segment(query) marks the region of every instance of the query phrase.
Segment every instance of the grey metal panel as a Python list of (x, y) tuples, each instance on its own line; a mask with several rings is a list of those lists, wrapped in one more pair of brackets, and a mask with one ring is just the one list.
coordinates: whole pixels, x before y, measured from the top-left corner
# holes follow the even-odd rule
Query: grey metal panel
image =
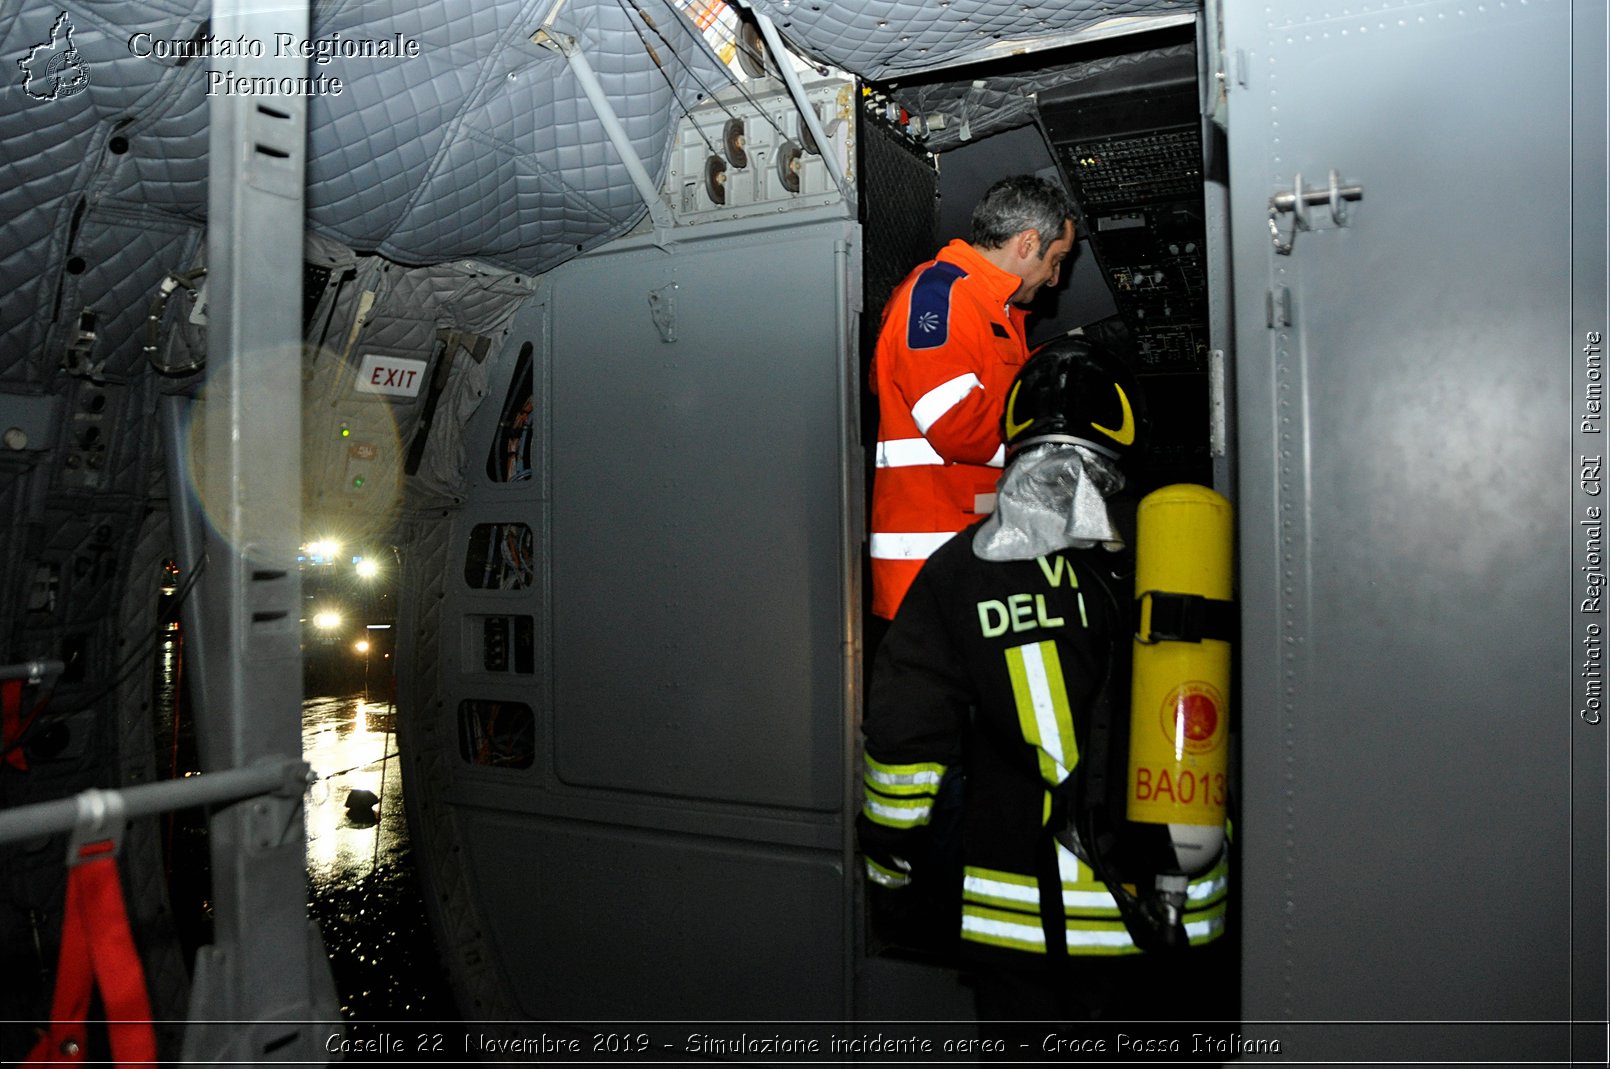
[[(517, 314), (464, 441), (468, 487), (464, 505), (419, 519), (447, 530), (442, 556), (411, 563), (404, 637), (431, 661), (403, 695), (410, 787), (424, 802), (413, 815), (440, 900), (437, 920), (466, 1013), (487, 1019), (628, 1016), (840, 1017), (849, 1010), (852, 883), (845, 878), (854, 628), (852, 505), (862, 494), (850, 430), (854, 423), (850, 302), (857, 228), (835, 209), (705, 226), (667, 253), (638, 238), (583, 258), (543, 279), (534, 300)], [(459, 749), (459, 703), (465, 699), (525, 703), (534, 713), (535, 759), (524, 767), (477, 764)], [(536, 534), (536, 563), (528, 586), (475, 588), (464, 578), (466, 543), (478, 523), (527, 523)], [(531, 478), (500, 482), (486, 468), (520, 350), (533, 346)], [(528, 674), (488, 670), (470, 616), (533, 615), (536, 670)], [(670, 300), (675, 341), (663, 341), (648, 301), (651, 290)], [(524, 1025), (488, 1026), (518, 1037)], [(751, 944), (757, 953), (712, 952)]]
[[(300, 579), (295, 565), (301, 532), (301, 357), (300, 320), (306, 129), (304, 100), (285, 98), (269, 109), (246, 97), (214, 96), (209, 105), (209, 381), (194, 440), (197, 496), (207, 509), (206, 562), (187, 621), (206, 636), (207, 659), (198, 666), (211, 704), (195, 718), (202, 771), (224, 770), (267, 759), (301, 755)], [(214, 809), (208, 814), (215, 938), (197, 951), (189, 1015), (198, 1025), (186, 1033), (181, 1053), (184, 1061), (325, 1062), (322, 1039), (301, 1025), (335, 1013), (336, 1001), (318, 929), (305, 920), (305, 840), (301, 797), (269, 796)], [(216, 0), (212, 27), (222, 38), (261, 38), (278, 31), (298, 32), (307, 25), (306, 1), (271, 6), (261, 0)], [(295, 76), (298, 65), (285, 57), (241, 58), (240, 72), (272, 79)]]
[[(1524, 5), (1386, 4), (1367, 14), (1325, 15), (1327, 4), (1304, 1), (1272, 13), (1226, 7), (1238, 344), (1244, 699), (1244, 1014), (1250, 1019), (1562, 1019), (1568, 1015), (1570, 832), (1569, 589), (1568, 344), (1569, 173), (1552, 163), (1569, 139), (1568, 12), (1563, 2)], [(1333, 167), (1366, 189), (1346, 229), (1331, 228), (1328, 208), (1310, 209), (1318, 229), (1300, 234), (1289, 258), (1272, 252), (1266, 200), (1301, 175), (1313, 186)], [(1479, 1050), (1482, 1057), (1560, 1056), (1562, 1031), (1507, 1036)], [(1283, 287), (1291, 292), (1292, 322), (1266, 328), (1254, 311)], [(1345, 1057), (1359, 1048), (1308, 1046), (1311, 1057)]]
[(1222, 0), (1209, 0), (1197, 24), (1197, 56), (1199, 84), (1202, 93), (1203, 197), (1206, 266), (1208, 281), (1210, 444), (1214, 488), (1236, 504), (1235, 388), (1234, 295), (1230, 241), (1230, 217), (1229, 164), (1226, 133), (1221, 123), (1227, 90), (1223, 74), (1225, 62), (1222, 38)]
[(505, 1021), (516, 1015), (513, 999), (497, 965), (497, 946), (486, 939), (485, 913), (463, 856), (460, 808), (445, 803), (442, 793), (462, 767), (452, 715), (446, 706), (447, 651), (454, 647), (445, 594), (454, 554), (453, 525), (442, 522), (442, 511), (409, 514), (400, 533), (404, 547), (398, 603), (398, 663), (413, 669), (398, 672), (398, 734), (411, 839), (418, 851), (420, 876), (436, 939), (460, 1008), (466, 1016)]
[[(577, 260), (553, 280), (551, 522), (547, 551), (552, 585), (554, 758), (558, 777), (568, 784), (821, 810), (843, 805), (843, 606), (841, 387), (845, 340), (831, 311), (848, 300), (837, 263), (849, 236), (848, 224), (833, 222), (813, 228), (682, 245), (674, 258), (643, 248)], [(675, 341), (664, 341), (651, 313), (650, 293), (661, 293), (673, 308)]]
[(843, 1013), (842, 951), (843, 864), (836, 853), (804, 852), (627, 829), (520, 819), (486, 811), (460, 810), (460, 820), (494, 944), (521, 1009), (534, 1020), (790, 1020), (838, 1018)]

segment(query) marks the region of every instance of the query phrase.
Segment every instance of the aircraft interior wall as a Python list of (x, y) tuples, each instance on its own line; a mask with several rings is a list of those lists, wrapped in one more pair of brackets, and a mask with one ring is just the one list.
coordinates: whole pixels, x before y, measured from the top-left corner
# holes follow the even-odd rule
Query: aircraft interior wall
[[(623, 240), (550, 273), (511, 323), (511, 345), (464, 437), (470, 475), (464, 505), (432, 519), (403, 595), (405, 658), (421, 666), (400, 694), (416, 828), (448, 954), (466, 1001), (516, 1018), (632, 1018), (644, 1012), (711, 1020), (735, 1008), (760, 1017), (844, 1015), (849, 884), (844, 878), (848, 674), (841, 633), (852, 596), (846, 544), (852, 478), (845, 445), (855, 410), (846, 391), (853, 222), (818, 211), (814, 223), (718, 223), (683, 235), (670, 256), (645, 237)], [(670, 990), (645, 958), (673, 964), (683, 981)], [(605, 931), (619, 951), (602, 954), (592, 933)], [(780, 928), (770, 920), (777, 908), (802, 922)]]

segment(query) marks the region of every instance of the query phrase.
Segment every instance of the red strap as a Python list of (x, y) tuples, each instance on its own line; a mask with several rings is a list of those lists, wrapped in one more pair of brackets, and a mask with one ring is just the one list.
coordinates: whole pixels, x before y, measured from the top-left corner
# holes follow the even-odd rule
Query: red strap
[(4, 754), (4, 763), (21, 771), (28, 771), (29, 767), (25, 754), (19, 740), (25, 726), (21, 722), (21, 710), (24, 679), (12, 679), (0, 682), (0, 749)]
[(111, 840), (86, 844), (80, 851), (80, 861), (69, 867), (61, 944), (49, 1032), (42, 1036), (23, 1064), (75, 1064), (85, 1061), (85, 1024), (94, 985), (100, 988), (113, 1057), (118, 1066), (156, 1062), (156, 1044), (143, 972), (130, 929)]

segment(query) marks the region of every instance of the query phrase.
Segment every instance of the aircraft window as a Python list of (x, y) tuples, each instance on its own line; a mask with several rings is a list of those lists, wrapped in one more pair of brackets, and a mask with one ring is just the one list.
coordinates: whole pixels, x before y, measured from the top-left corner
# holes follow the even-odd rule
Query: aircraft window
[(471, 588), (517, 590), (530, 588), (534, 577), (534, 537), (530, 527), (522, 523), (477, 524), (470, 533), (464, 572), (465, 580)]
[(495, 482), (526, 481), (532, 479), (532, 437), (534, 428), (533, 345), (527, 341), (521, 348), (508, 393), (505, 399), (487, 462), (487, 474)]
[(467, 618), (470, 645), (466, 659), (469, 663), (479, 662), (482, 669), (489, 672), (511, 672), (530, 675), (534, 673), (534, 618), (529, 615), (472, 615)]
[(535, 754), (535, 719), (531, 708), (523, 703), (485, 700), (463, 700), (459, 706), (459, 741), (461, 755), (466, 762), (479, 766), (525, 769), (533, 766)]

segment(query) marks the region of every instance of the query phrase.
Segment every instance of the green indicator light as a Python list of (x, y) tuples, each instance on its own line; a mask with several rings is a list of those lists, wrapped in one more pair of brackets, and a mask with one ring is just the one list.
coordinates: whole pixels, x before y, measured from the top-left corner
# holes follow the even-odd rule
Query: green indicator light
[(365, 483), (364, 477), (360, 475), (354, 478), (353, 483), (354, 488), (362, 488)]
[(343, 424), (340, 430), (340, 436), (344, 438), (350, 437), (351, 433), (350, 429), (347, 425)]

